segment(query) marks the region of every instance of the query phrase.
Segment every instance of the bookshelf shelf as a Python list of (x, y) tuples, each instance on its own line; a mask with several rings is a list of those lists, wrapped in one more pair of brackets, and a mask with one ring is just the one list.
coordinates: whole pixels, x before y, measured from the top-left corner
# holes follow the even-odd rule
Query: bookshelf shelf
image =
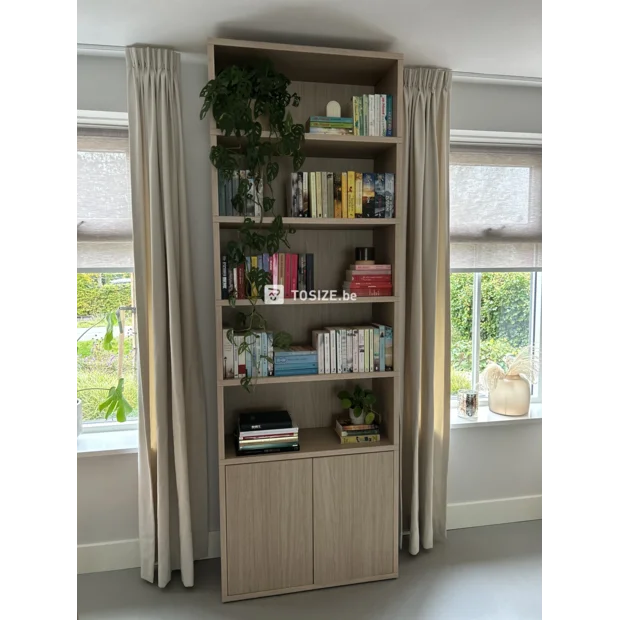
[[(386, 371), (384, 372), (360, 373), (330, 374), (322, 374), (308, 375), (260, 377), (258, 380), (259, 386), (267, 386), (270, 384), (276, 384), (287, 383), (294, 384), (302, 382), (346, 381), (368, 379), (385, 379), (397, 376), (397, 371)], [(236, 387), (241, 388), (239, 379), (219, 379), (218, 384), (224, 387)]]
[[(337, 135), (310, 133), (306, 133), (303, 149), (304, 154), (308, 157), (355, 158), (373, 158), (396, 145), (402, 143), (402, 138), (394, 137), (361, 136), (353, 135)], [(244, 139), (233, 136), (225, 136), (221, 131), (217, 130), (213, 132), (218, 144), (226, 146), (238, 146), (242, 149)], [(271, 139), (269, 132), (264, 131), (261, 135), (263, 140)]]
[[(381, 229), (399, 226), (401, 222), (400, 218), (389, 218), (385, 219), (381, 218), (370, 218), (366, 219), (362, 218), (355, 219), (343, 218), (305, 218), (283, 217), (282, 219), (284, 226), (291, 226), (297, 229), (332, 229), (336, 230), (341, 229)], [(245, 218), (242, 216), (220, 216), (218, 215), (214, 217), (214, 223), (219, 224), (220, 228), (239, 228), (243, 223)], [(266, 226), (271, 224), (274, 218), (272, 217), (263, 217), (263, 224)], [(252, 219), (258, 222), (260, 218), (252, 217)]]
[[(398, 298), (393, 296), (379, 296), (375, 297), (359, 297), (354, 300), (349, 299), (347, 300), (341, 298), (333, 299), (315, 299), (317, 300), (308, 299), (304, 300), (300, 299), (285, 299), (282, 305), (287, 306), (314, 305), (323, 305), (349, 303), (360, 304), (398, 303)], [(235, 306), (250, 306), (251, 302), (246, 299), (236, 300)], [(222, 307), (229, 307), (229, 300), (216, 300), (216, 305)], [(258, 300), (257, 305), (264, 305), (263, 300)]]
[[(240, 379), (224, 379), (226, 331), (240, 313), (252, 307), (249, 299), (237, 300), (234, 309), (222, 295), (222, 257), (246, 217), (220, 215), (220, 190), (218, 170), (211, 166), (212, 241), (214, 268), (214, 332), (217, 366), (216, 388), (217, 422), (219, 477), (222, 600), (226, 602), (319, 588), (388, 579), (398, 577), (400, 431), (402, 380), (400, 371), (260, 377), (250, 394), (240, 384)], [(374, 247), (377, 264), (391, 264), (393, 296), (306, 300), (284, 299), (285, 311), (258, 301), (269, 331), (287, 331), (295, 343), (309, 342), (313, 331), (329, 326), (351, 327), (378, 324), (392, 326), (392, 366), (401, 370), (403, 363), (406, 246), (404, 233), (405, 209), (401, 179), (404, 154), (403, 54), (216, 39), (211, 39), (207, 51), (209, 81), (226, 67), (267, 59), (291, 80), (289, 91), (300, 95), (300, 106), (289, 108), (294, 122), (305, 124), (310, 116), (325, 115), (327, 102), (337, 100), (346, 116), (352, 96), (379, 94), (392, 95), (392, 137), (305, 133), (303, 151), (306, 157), (301, 172), (357, 172), (394, 174), (394, 218), (308, 218), (286, 217), (292, 170), (290, 158), (278, 157), (279, 174), (269, 190), (276, 203), (271, 217), (250, 218), (266, 229), (280, 215), (284, 225), (297, 231), (288, 237), (290, 248), (280, 247), (279, 252), (313, 255), (314, 289), (340, 291), (358, 247)], [(236, 456), (232, 434), (241, 412), (287, 410), (299, 428), (300, 451)], [(331, 425), (334, 411), (342, 411), (336, 395), (343, 389), (353, 391), (357, 384), (377, 395), (377, 409), (382, 415), (380, 443), (341, 444)], [(222, 135), (209, 115), (208, 147), (235, 146), (243, 153), (245, 139)], [(351, 514), (365, 524), (363, 531), (351, 526)]]
[(299, 430), (300, 451), (296, 452), (272, 453), (260, 455), (237, 455), (235, 450), (233, 436), (226, 434), (225, 443), (225, 461), (237, 463), (252, 463), (326, 456), (338, 456), (344, 454), (359, 454), (373, 452), (395, 451), (395, 447), (389, 439), (382, 436), (380, 442), (364, 444), (340, 444), (335, 431), (331, 428), (308, 428)]

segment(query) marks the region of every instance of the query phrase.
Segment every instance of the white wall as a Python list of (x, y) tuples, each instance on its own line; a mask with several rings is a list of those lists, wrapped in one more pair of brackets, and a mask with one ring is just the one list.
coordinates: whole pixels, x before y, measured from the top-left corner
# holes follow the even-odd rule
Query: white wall
[[(541, 494), (541, 424), (502, 428), (454, 429), (451, 439), (448, 503), (459, 504)], [(215, 351), (213, 334), (213, 268), (211, 251), (210, 187), (207, 124), (199, 120), (200, 99), (199, 93), (207, 78), (206, 63), (187, 62), (183, 56), (181, 81), (187, 188), (191, 220), (191, 242), (199, 321), (199, 334), (205, 361), (205, 379), (208, 397), (207, 411), (215, 412)], [(137, 538), (137, 455), (78, 458), (78, 545), (133, 539)], [(470, 129), (541, 132), (541, 94), (539, 88), (477, 85), (455, 83), (452, 101), (452, 128)], [(77, 109), (126, 111), (126, 74), (124, 58), (77, 56)], [(218, 506), (216, 424), (214, 412), (208, 419), (209, 471), (209, 501), (214, 508)], [(208, 529), (215, 533), (219, 528), (219, 510), (213, 508)]]

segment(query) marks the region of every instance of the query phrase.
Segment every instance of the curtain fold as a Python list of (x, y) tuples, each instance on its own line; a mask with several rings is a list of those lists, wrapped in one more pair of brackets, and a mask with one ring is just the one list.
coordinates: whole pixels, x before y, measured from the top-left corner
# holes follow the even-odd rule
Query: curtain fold
[(134, 254), (141, 390), (139, 412), (139, 520), (142, 578), (154, 582), (156, 565), (158, 586), (163, 587), (170, 581), (172, 569), (180, 568), (183, 585), (190, 587), (194, 582), (193, 559), (206, 557), (207, 549), (196, 549), (195, 541), (208, 539), (202, 529), (208, 527), (207, 511), (206, 418), (201, 356), (199, 351), (189, 248), (189, 233), (180, 102), (180, 55), (170, 50), (131, 46), (126, 50)]
[(449, 402), (450, 380), (449, 200), (449, 152), (451, 71), (431, 68), (405, 68), (404, 73), (404, 97), (406, 122), (403, 195), (407, 206), (405, 213), (407, 242), (404, 384), (402, 431), (402, 529), (410, 531), (408, 551), (416, 555), (421, 548), (430, 549), (435, 541), (444, 539), (446, 532), (447, 484), (450, 420)]

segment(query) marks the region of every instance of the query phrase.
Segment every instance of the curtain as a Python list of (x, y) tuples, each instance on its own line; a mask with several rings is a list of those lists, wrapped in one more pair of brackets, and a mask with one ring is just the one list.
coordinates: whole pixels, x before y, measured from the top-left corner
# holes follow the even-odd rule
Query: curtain
[(162, 49), (130, 47), (126, 49), (134, 254), (141, 391), (139, 410), (139, 522), (142, 578), (154, 582), (156, 564), (158, 586), (163, 587), (170, 581), (172, 569), (180, 568), (183, 585), (190, 587), (194, 582), (193, 559), (206, 557), (207, 551), (196, 542), (208, 539), (207, 499), (206, 430), (205, 402), (191, 271), (180, 101), (180, 57), (178, 53)]
[(404, 72), (405, 130), (404, 188), (407, 246), (403, 416), (402, 423), (402, 493), (403, 529), (410, 531), (408, 551), (416, 555), (421, 548), (431, 549), (435, 540), (446, 538), (447, 476), (449, 443), (450, 337), (449, 242), (449, 152), (451, 71), (427, 68), (406, 68)]

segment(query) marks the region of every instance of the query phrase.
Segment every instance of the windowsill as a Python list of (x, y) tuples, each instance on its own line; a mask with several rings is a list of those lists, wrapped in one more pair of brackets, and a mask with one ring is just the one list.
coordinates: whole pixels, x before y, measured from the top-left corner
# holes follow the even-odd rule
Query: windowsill
[(528, 414), (521, 416), (504, 416), (491, 412), (486, 405), (479, 407), (477, 420), (471, 420), (462, 418), (458, 416), (456, 403), (451, 406), (450, 415), (451, 429), (458, 429), (470, 427), (491, 426), (509, 426), (517, 424), (534, 423), (542, 423), (542, 403), (532, 403)]
[(138, 433), (136, 429), (132, 430), (82, 433), (77, 439), (77, 458), (138, 453)]

